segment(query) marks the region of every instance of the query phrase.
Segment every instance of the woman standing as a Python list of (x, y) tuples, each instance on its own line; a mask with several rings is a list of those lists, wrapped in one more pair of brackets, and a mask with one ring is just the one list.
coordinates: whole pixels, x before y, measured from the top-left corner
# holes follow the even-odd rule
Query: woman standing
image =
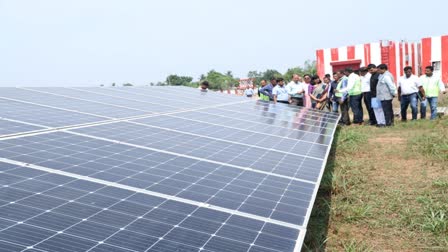
[(313, 77), (314, 87), (313, 91), (310, 95), (310, 97), (312, 101), (312, 108), (318, 109), (321, 110), (325, 108), (327, 95), (327, 89), (328, 85), (324, 84), (317, 75)]

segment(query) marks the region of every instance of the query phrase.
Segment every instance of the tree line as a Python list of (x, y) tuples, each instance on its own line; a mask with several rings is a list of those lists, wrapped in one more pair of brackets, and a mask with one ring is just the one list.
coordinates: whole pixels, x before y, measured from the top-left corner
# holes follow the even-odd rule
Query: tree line
[[(198, 81), (193, 81), (194, 78), (189, 76), (182, 76), (174, 74), (168, 75), (164, 81), (154, 82), (149, 83), (149, 86), (181, 86), (198, 87), (202, 81), (209, 81), (209, 88), (213, 90), (226, 90), (238, 86), (240, 78), (234, 76), (231, 70), (225, 73), (221, 73), (212, 69), (209, 72), (200, 76)], [(254, 79), (256, 85), (259, 85), (260, 81), (264, 79), (268, 81), (272, 78), (277, 78), (281, 77), (284, 78), (286, 83), (290, 81), (293, 74), (298, 74), (302, 76), (305, 74), (309, 74), (313, 75), (316, 74), (316, 62), (308, 60), (304, 62), (303, 66), (300, 66), (289, 68), (284, 74), (274, 69), (268, 69), (264, 71), (249, 71), (246, 77)], [(122, 86), (131, 86), (134, 84), (126, 83)], [(117, 86), (114, 82), (111, 86)]]

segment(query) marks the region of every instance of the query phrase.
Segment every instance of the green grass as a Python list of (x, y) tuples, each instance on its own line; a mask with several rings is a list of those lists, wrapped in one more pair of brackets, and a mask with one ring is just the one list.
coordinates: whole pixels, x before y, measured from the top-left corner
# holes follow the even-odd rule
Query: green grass
[(448, 137), (442, 134), (448, 127), (448, 118), (434, 121), (396, 122), (396, 127), (381, 129), (366, 126), (356, 126), (339, 128), (336, 135), (312, 213), (303, 251), (372, 251), (395, 250), (423, 251), (428, 250), (447, 250), (448, 246), (448, 168)]
[(448, 180), (439, 179), (435, 181), (434, 180), (433, 185), (434, 187), (441, 188), (448, 190)]
[(351, 241), (343, 242), (343, 248), (345, 252), (368, 252), (373, 251), (371, 247), (369, 247), (366, 243), (362, 241), (350, 240)]
[(417, 136), (413, 138), (411, 138), (409, 146), (413, 152), (419, 155), (423, 156), (429, 160), (434, 161), (439, 161), (448, 160), (448, 136), (446, 136), (441, 132), (434, 131), (436, 132), (431, 132), (424, 135)]

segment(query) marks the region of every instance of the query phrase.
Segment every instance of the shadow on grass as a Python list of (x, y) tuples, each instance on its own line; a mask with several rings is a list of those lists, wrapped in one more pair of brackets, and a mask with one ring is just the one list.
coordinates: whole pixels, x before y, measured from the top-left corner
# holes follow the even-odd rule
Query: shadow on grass
[(339, 126), (335, 133), (335, 134), (331, 149), (323, 176), (321, 182), (315, 201), (310, 219), (307, 227), (307, 231), (304, 244), (301, 251), (325, 251), (326, 244), (328, 233), (330, 215), (331, 203), (332, 187), (333, 175), (335, 164), (335, 153), (341, 132)]

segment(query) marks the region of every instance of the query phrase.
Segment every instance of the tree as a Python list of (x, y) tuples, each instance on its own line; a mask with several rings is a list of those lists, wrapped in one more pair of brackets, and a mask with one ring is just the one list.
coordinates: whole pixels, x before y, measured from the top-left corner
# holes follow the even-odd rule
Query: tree
[(133, 84), (129, 83), (124, 83), (123, 86), (133, 86)]
[[(311, 61), (312, 60), (307, 60), (306, 62), (305, 60), (304, 67), (304, 71), (309, 74), (312, 75), (318, 74), (317, 73), (316, 62), (315, 60)], [(320, 76), (321, 78), (324, 76)]]
[(206, 75), (204, 80), (207, 80), (209, 83), (209, 88), (214, 90), (227, 89), (239, 83), (239, 80), (232, 77), (234, 76), (228, 76), (229, 71), (227, 74), (223, 74), (218, 72), (214, 70), (210, 70)]
[(279, 72), (277, 70), (270, 69), (266, 70), (263, 74), (262, 80), (263, 79), (264, 79), (268, 81), (268, 83), (271, 78), (276, 78), (283, 77), (283, 75)]
[(291, 81), (293, 73), (294, 74), (299, 74), (297, 75), (302, 76), (306, 73), (303, 68), (299, 67), (295, 67), (293, 68), (289, 68), (284, 75), (285, 82), (287, 82)]
[[(297, 74), (301, 76), (302, 76), (305, 74), (315, 75), (317, 74), (316, 65), (316, 61), (312, 61), (308, 60), (304, 62), (304, 66), (303, 67), (297, 66), (298, 67), (289, 68), (284, 75), (285, 82), (287, 82), (291, 81), (292, 77), (293, 74)], [(322, 78), (323, 78), (323, 76), (319, 76)]]
[(248, 78), (255, 79), (255, 83), (258, 84), (260, 83), (263, 77), (263, 72), (253, 71), (249, 71), (247, 75)]
[(168, 85), (181, 86), (186, 86), (194, 79), (191, 77), (187, 76), (170, 75), (166, 78), (166, 82)]

